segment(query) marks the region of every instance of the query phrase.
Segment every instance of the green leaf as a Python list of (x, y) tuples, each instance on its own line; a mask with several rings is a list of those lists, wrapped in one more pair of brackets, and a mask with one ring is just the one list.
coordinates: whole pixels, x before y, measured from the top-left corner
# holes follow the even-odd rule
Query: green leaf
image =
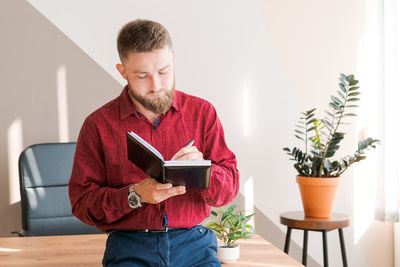
[[(282, 149), (285, 151), (290, 152), (292, 151), (288, 148), (286, 147)], [(214, 211), (211, 211), (211, 212), (214, 216), (218, 216), (216, 215), (214, 215), (213, 212), (216, 214)]]
[(304, 133), (302, 131), (298, 130), (294, 130), (295, 132), (300, 134), (304, 135)]
[(349, 82), (354, 80), (354, 75), (352, 74), (350, 74), (346, 76), (346, 80)]
[(308, 111), (305, 112), (308, 114), (313, 113), (316, 109), (317, 108), (314, 108)]
[(296, 157), (297, 161), (300, 162), (303, 155), (303, 154), (300, 150), (298, 154)]
[(329, 103), (329, 104), (332, 108), (336, 110), (340, 110), (340, 107), (337, 105), (333, 103)]
[(346, 101), (351, 102), (361, 100), (358, 98), (351, 98)]
[[(247, 220), (256, 215), (254, 214), (256, 213), (251, 213), (253, 214), (246, 215), (245, 218)], [(249, 225), (249, 226), (253, 227), (250, 225)]]
[(343, 106), (343, 102), (338, 98), (334, 96), (331, 96), (332, 101), (336, 103), (337, 104), (342, 104)]
[(222, 229), (221, 228), (223, 229), (223, 227), (215, 222), (212, 222), (208, 224), (205, 226), (208, 228)]
[(322, 119), (321, 121), (327, 126), (331, 128), (332, 130), (334, 128), (330, 122), (326, 120)]
[(346, 107), (353, 108), (360, 107), (357, 105), (346, 105)]
[[(218, 215), (215, 211), (211, 210), (211, 214), (214, 216), (218, 216)], [(290, 149), (286, 148), (288, 150), (283, 149), (286, 151), (290, 152)]]
[(295, 135), (295, 137), (303, 141), (305, 141), (303, 138), (297, 135)]
[(350, 91), (354, 91), (359, 89), (361, 87), (357, 86), (352, 86), (354, 87), (350, 87), (349, 90)]
[(338, 145), (330, 145), (329, 148), (330, 151), (336, 151), (341, 147)]
[(330, 151), (326, 153), (326, 158), (329, 158), (334, 156), (336, 151)]
[(356, 114), (352, 113), (347, 113), (342, 116), (358, 116)]
[(359, 92), (353, 92), (348, 95), (349, 96), (356, 96), (362, 94)]
[(331, 112), (327, 111), (325, 111), (330, 117), (335, 118), (335, 117)]
[(347, 98), (342, 94), (343, 93), (338, 90), (337, 92), (340, 97), (344, 100)]
[(225, 221), (228, 217), (230, 214), (226, 211), (222, 214), (221, 221)]
[(346, 95), (347, 91), (346, 93), (346, 88), (345, 84), (341, 83), (338, 84), (343, 93), (345, 93)]
[(230, 215), (237, 206), (237, 204), (234, 204), (230, 206), (227, 211)]
[[(353, 80), (349, 81), (349, 86), (353, 86), (357, 84), (358, 84), (359, 81), (357, 80)], [(354, 76), (353, 77), (354, 79)]]

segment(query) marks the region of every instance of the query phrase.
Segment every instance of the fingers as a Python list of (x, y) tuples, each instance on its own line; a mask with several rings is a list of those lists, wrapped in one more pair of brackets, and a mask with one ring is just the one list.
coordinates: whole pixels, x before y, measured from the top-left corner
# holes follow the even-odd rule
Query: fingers
[(177, 160), (184, 156), (185, 155), (189, 153), (193, 153), (197, 151), (198, 151), (196, 147), (194, 146), (190, 146), (192, 147), (184, 147), (177, 152), (172, 158), (171, 160)]
[(203, 154), (200, 152), (192, 152), (194, 153), (190, 153), (186, 154), (176, 160), (203, 160)]
[(171, 197), (178, 195), (185, 194), (186, 190), (184, 186), (174, 186), (169, 183), (163, 184), (158, 182), (154, 178), (149, 177), (141, 182), (135, 185), (135, 190), (141, 197), (142, 202), (144, 202), (152, 204), (156, 204), (161, 202)]
[(168, 197), (179, 195), (186, 193), (186, 190), (185, 186), (176, 186), (169, 189), (169, 194), (170, 196)]
[(203, 155), (202, 153), (198, 151), (197, 147), (193, 146), (189, 147), (185, 147), (180, 150), (173, 156), (171, 160), (203, 160)]
[(172, 184), (168, 183), (165, 184), (157, 183), (155, 187), (155, 189), (160, 190), (164, 190), (172, 188), (173, 186)]
[(168, 189), (158, 190), (153, 191), (149, 193), (146, 197), (144, 202), (147, 202), (151, 204), (156, 204), (161, 202), (171, 197), (179, 195), (186, 193), (186, 190), (184, 186), (176, 186)]

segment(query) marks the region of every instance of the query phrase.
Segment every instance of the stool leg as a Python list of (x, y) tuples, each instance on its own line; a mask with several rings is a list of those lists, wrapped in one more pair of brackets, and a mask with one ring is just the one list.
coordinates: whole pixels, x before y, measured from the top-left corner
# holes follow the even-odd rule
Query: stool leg
[(343, 267), (347, 267), (348, 266), (347, 261), (345, 246), (343, 233), (343, 229), (341, 228), (339, 228), (338, 231), (339, 231), (339, 235), (341, 250), (343, 265)]
[(303, 243), (303, 250), (302, 259), (302, 263), (305, 267), (307, 264), (307, 257), (308, 241), (308, 230), (304, 230)]
[(292, 228), (289, 227), (288, 226), (285, 240), (284, 251), (287, 255), (289, 251), (290, 240), (291, 238), (291, 232)]
[(324, 263), (324, 267), (328, 267), (329, 266), (328, 259), (328, 255), (327, 238), (327, 231), (325, 230), (322, 231), (323, 243), (323, 255)]

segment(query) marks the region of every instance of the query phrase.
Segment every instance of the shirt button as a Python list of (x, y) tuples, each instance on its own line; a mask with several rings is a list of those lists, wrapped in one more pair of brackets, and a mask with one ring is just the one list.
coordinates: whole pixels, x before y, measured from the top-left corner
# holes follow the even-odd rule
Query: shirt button
[(162, 210), (166, 209), (165, 208), (164, 204), (163, 206), (162, 204), (160, 208), (162, 209), (160, 210)]
[(156, 130), (157, 128), (157, 126), (153, 126), (153, 129)]

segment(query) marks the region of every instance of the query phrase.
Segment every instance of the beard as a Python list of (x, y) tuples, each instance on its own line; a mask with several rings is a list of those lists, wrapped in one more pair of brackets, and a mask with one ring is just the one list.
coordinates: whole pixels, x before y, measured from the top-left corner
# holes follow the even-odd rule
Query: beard
[(151, 111), (157, 115), (160, 115), (168, 111), (168, 110), (171, 106), (175, 89), (175, 80), (172, 87), (170, 90), (162, 89), (161, 90), (156, 92), (158, 94), (162, 94), (161, 96), (156, 98), (150, 96), (155, 92), (151, 92), (144, 96), (139, 95), (132, 90), (132, 86), (128, 83), (129, 86), (128, 91), (130, 95), (146, 109)]

